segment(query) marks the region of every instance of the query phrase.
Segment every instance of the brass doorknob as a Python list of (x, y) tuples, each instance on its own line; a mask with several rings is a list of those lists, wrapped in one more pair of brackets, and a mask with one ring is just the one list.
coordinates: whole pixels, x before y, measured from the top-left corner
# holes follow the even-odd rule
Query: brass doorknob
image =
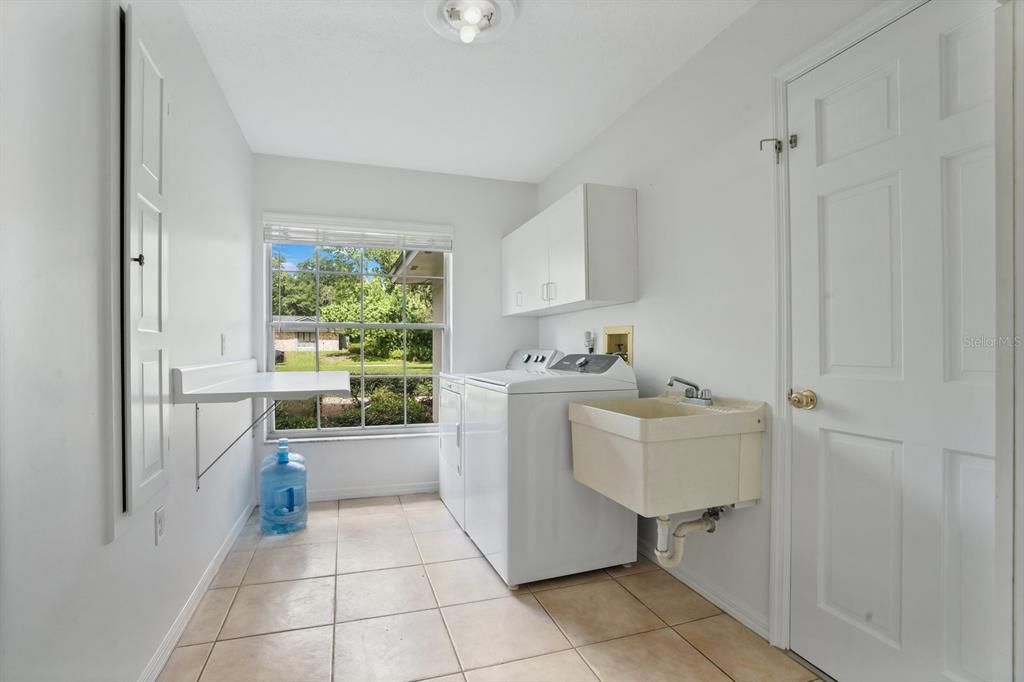
[(788, 397), (789, 401), (794, 408), (811, 410), (815, 408), (817, 404), (817, 396), (812, 390), (804, 389), (805, 390), (795, 391), (791, 390)]

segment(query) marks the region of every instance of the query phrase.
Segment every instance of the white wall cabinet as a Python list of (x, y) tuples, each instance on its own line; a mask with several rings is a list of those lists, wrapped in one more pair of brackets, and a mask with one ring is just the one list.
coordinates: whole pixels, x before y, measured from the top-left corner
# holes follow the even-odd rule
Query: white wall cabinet
[(633, 301), (637, 298), (637, 229), (635, 189), (584, 183), (502, 239), (502, 291), (504, 315), (545, 315)]

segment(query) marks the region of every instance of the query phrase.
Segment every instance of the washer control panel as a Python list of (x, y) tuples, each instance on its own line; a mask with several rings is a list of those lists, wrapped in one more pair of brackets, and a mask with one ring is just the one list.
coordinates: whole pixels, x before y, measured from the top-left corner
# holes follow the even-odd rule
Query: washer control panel
[(600, 374), (607, 372), (620, 358), (616, 355), (606, 354), (567, 354), (556, 363), (550, 367), (551, 370), (568, 371), (581, 373)]
[(506, 366), (506, 369), (542, 370), (548, 368), (561, 357), (560, 351), (549, 349), (521, 349), (512, 354)]

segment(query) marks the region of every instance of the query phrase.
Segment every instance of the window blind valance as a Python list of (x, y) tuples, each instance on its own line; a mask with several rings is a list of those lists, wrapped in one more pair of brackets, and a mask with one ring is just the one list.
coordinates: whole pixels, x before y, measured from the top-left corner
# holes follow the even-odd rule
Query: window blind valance
[(278, 243), (319, 244), (346, 247), (379, 248), (448, 252), (452, 250), (452, 240), (451, 229), (443, 226), (425, 225), (406, 225), (370, 221), (300, 218), (286, 219), (264, 216), (264, 241)]

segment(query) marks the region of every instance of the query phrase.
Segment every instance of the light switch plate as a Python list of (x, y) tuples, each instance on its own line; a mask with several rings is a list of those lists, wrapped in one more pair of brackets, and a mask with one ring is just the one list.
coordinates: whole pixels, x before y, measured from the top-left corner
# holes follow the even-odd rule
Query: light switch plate
[(165, 507), (162, 505), (154, 511), (154, 535), (155, 545), (159, 546), (165, 531)]

